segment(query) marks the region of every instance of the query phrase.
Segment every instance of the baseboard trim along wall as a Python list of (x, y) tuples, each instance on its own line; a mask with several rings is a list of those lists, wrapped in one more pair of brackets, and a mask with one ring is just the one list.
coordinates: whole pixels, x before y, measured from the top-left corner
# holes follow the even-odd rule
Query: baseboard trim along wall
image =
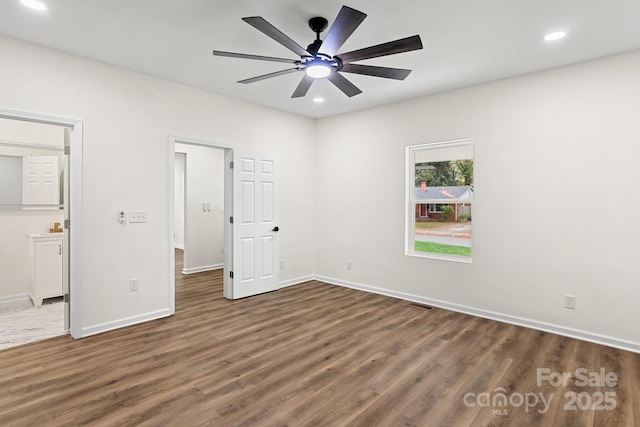
[(0, 297), (0, 305), (9, 304), (16, 302), (24, 301), (29, 299), (29, 295), (26, 293), (22, 294), (19, 294), (6, 296), (4, 297)]
[(214, 265), (205, 266), (199, 267), (187, 268), (183, 268), (182, 273), (185, 274), (191, 274), (221, 269), (224, 267), (224, 264), (216, 264)]
[(625, 340), (575, 329), (519, 317), (479, 309), (471, 307), (394, 291), (384, 289), (340, 280), (321, 276), (317, 276), (313, 279), (335, 285), (396, 298), (409, 301), (441, 308), (453, 311), (525, 327), (598, 344), (629, 351), (636, 353), (640, 353), (640, 343)]
[(167, 317), (173, 314), (169, 308), (163, 309), (141, 315), (129, 317), (114, 321), (87, 327), (82, 329), (80, 338), (83, 338), (105, 332), (149, 321)]
[(280, 288), (284, 288), (304, 283), (312, 280), (316, 280), (314, 276), (306, 276), (298, 278), (292, 279), (286, 281), (280, 282)]
[[(414, 295), (336, 279), (322, 276), (305, 276), (280, 282), (280, 289), (305, 283), (312, 280), (316, 280), (330, 284), (381, 295), (445, 309), (470, 315), (542, 331), (633, 352), (640, 353), (640, 343), (630, 341), (617, 338), (533, 320), (475, 308)], [(153, 312), (88, 327), (82, 329), (81, 338), (136, 324), (169, 316), (173, 314), (169, 309), (164, 309)], [(0, 298), (0, 305), (6, 299), (10, 297)], [(26, 293), (22, 299), (28, 298)], [(12, 297), (20, 297), (23, 295), (17, 295)]]
[[(87, 327), (82, 329), (80, 338), (84, 338), (93, 335), (145, 322), (171, 316), (173, 313), (168, 308), (166, 309), (160, 310), (137, 316), (122, 319), (114, 321)], [(280, 283), (280, 288), (283, 288), (304, 283), (314, 279), (313, 275), (288, 280)], [(222, 264), (220, 267), (212, 268), (210, 269), (222, 268)], [(29, 297), (25, 294), (26, 298)]]

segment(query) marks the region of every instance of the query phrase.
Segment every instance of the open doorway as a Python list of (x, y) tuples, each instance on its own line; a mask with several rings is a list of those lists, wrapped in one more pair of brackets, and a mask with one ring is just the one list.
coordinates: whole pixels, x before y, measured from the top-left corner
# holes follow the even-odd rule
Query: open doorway
[[(209, 248), (196, 256), (191, 248), (189, 211), (185, 211), (185, 233), (183, 267), (183, 273), (194, 273), (224, 268), (222, 279), (224, 297), (228, 299), (238, 299), (274, 291), (279, 288), (279, 208), (278, 161), (276, 155), (265, 153), (259, 155), (201, 141), (169, 137), (169, 252), (170, 302), (171, 312), (175, 313), (176, 302), (175, 229), (180, 227), (175, 224), (176, 146), (181, 145), (200, 149), (205, 151), (218, 150), (223, 161), (222, 172), (218, 172), (211, 180), (223, 179), (223, 203), (219, 204), (220, 195), (216, 196), (217, 200), (207, 200), (208, 196), (196, 198), (190, 203), (189, 196), (191, 191), (190, 158), (188, 153), (185, 162), (185, 207), (193, 203), (194, 211), (201, 211), (207, 214), (218, 212), (222, 220), (223, 246), (206, 233), (199, 242)], [(214, 260), (219, 247), (223, 264), (217, 264)], [(202, 255), (209, 255), (198, 263), (192, 261)], [(211, 165), (204, 164), (204, 169), (211, 169)], [(221, 222), (212, 220), (218, 227)], [(199, 158), (199, 153), (191, 158)]]
[[(82, 240), (82, 194), (82, 121), (10, 110), (0, 109), (0, 155), (4, 163), (3, 173), (12, 173), (2, 179), (0, 203), (0, 228), (4, 244), (0, 252), (0, 305), (7, 310), (2, 310), (9, 318), (2, 326), (3, 333), (1, 349), (67, 333), (75, 337), (80, 337), (79, 299), (71, 308), (70, 295), (80, 291)], [(74, 233), (70, 231), (71, 218), (76, 219)], [(22, 308), (36, 312), (28, 314)]]
[(34, 123), (11, 119), (0, 119), (0, 234), (4, 237), (0, 251), (0, 350), (64, 334), (65, 330), (62, 276), (62, 260), (63, 234), (60, 230), (64, 220), (63, 184), (65, 171), (64, 128), (46, 124)]
[[(226, 242), (227, 231), (225, 216), (226, 197), (230, 196), (227, 186), (231, 184), (225, 169), (226, 157), (230, 155), (231, 149), (217, 144), (172, 137), (170, 141), (170, 190), (171, 200), (169, 210), (171, 216), (170, 245), (172, 258), (169, 264), (175, 269), (171, 272), (173, 295), (174, 299), (177, 285), (189, 282), (181, 279), (187, 276), (216, 271), (221, 275), (227, 261)], [(175, 312), (175, 299), (172, 305)]]

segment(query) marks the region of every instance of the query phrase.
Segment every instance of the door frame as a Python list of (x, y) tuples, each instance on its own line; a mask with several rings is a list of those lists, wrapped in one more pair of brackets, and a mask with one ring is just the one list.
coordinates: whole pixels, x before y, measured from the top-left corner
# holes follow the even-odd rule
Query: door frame
[(232, 226), (229, 219), (232, 211), (233, 179), (229, 165), (233, 158), (233, 151), (234, 147), (224, 144), (203, 140), (173, 135), (169, 135), (168, 142), (168, 235), (169, 258), (168, 261), (170, 282), (169, 291), (170, 313), (175, 315), (175, 240), (174, 236), (175, 230), (175, 144), (177, 143), (197, 146), (215, 149), (222, 149), (224, 153), (224, 249), (224, 278), (223, 289), (230, 288), (231, 284), (229, 276), (225, 273), (231, 271), (232, 261)]
[(68, 261), (68, 267), (63, 269), (63, 282), (68, 283), (68, 299), (69, 333), (74, 338), (82, 338), (81, 303), (82, 299), (83, 225), (83, 178), (82, 174), (83, 144), (83, 120), (8, 109), (0, 108), (0, 118), (59, 126), (70, 130), (70, 139), (69, 143), (70, 153), (68, 158), (69, 170), (65, 171), (69, 178), (68, 205), (64, 206), (64, 217), (70, 219), (70, 229), (65, 231), (65, 248), (64, 252)]

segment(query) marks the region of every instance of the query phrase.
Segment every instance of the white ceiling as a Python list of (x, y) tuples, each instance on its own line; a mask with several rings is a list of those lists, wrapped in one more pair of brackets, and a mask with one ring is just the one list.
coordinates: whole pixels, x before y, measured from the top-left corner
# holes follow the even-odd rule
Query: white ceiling
[[(36, 12), (21, 5), (20, 0), (1, 0), (0, 5), (0, 33), (12, 37), (231, 97), (313, 118), (329, 116), (546, 69), (640, 48), (640, 0), (348, 0), (329, 0), (310, 2), (291, 0), (41, 0), (49, 8), (44, 12)], [(424, 49), (360, 62), (364, 64), (413, 69), (408, 79), (400, 81), (350, 74), (344, 75), (364, 92), (349, 99), (327, 80), (316, 81), (305, 98), (290, 99), (301, 77), (299, 72), (245, 85), (235, 81), (290, 67), (286, 64), (212, 56), (211, 50), (219, 50), (300, 59), (288, 50), (241, 20), (245, 16), (261, 16), (302, 46), (309, 45), (315, 36), (306, 23), (312, 16), (324, 16), (331, 24), (343, 4), (366, 13), (367, 17), (338, 52), (345, 52), (417, 34), (422, 38)], [(569, 33), (565, 39), (551, 43), (541, 40), (546, 33), (561, 29)], [(324, 104), (316, 104), (311, 99), (318, 96), (326, 98)]]

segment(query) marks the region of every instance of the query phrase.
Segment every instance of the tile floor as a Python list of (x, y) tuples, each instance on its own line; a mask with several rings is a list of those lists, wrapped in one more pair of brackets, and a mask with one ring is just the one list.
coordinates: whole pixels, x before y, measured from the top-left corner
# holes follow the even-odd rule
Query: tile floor
[(46, 299), (40, 307), (34, 307), (30, 300), (26, 300), (8, 304), (0, 305), (0, 350), (31, 342), (65, 334), (64, 327), (64, 304), (61, 298)]

